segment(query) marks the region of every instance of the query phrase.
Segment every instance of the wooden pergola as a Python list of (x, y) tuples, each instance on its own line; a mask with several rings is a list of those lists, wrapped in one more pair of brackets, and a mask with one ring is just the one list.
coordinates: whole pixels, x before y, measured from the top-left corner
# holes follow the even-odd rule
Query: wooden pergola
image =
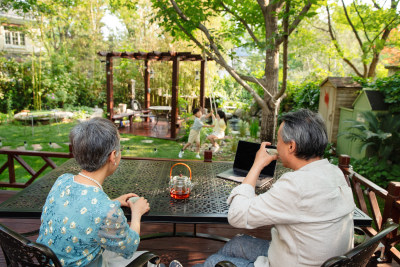
[[(172, 61), (173, 63), (172, 79), (171, 120), (171, 138), (176, 139), (176, 131), (178, 115), (178, 107), (177, 107), (179, 91), (179, 61), (201, 61), (200, 76), (200, 106), (204, 106), (205, 98), (205, 60), (201, 55), (188, 52), (160, 52), (154, 51), (149, 53), (143, 52), (98, 52), (98, 56), (106, 57), (107, 96), (107, 110), (109, 119), (113, 119), (114, 113), (113, 88), (113, 58), (125, 58), (135, 60), (144, 60), (145, 67), (144, 80), (145, 91), (144, 98), (144, 105), (147, 110), (150, 106), (150, 94), (149, 90), (150, 86), (150, 74), (149, 61)], [(211, 60), (208, 57), (207, 60)]]

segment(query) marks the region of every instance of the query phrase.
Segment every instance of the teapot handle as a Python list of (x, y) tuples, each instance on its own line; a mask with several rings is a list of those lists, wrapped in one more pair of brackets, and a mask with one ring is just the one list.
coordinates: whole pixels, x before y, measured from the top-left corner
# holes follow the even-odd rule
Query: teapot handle
[(188, 168), (190, 176), (190, 181), (192, 178), (192, 173), (190, 168), (187, 164), (183, 163), (177, 163), (173, 165), (170, 170), (170, 180), (172, 177), (172, 170), (175, 166), (180, 165), (182, 165)]

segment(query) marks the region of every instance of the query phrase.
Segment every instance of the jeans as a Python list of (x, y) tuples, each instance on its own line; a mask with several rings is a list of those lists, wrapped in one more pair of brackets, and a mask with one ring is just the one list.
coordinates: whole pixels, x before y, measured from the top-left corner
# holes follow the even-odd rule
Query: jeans
[(256, 260), (258, 256), (268, 256), (268, 251), (270, 242), (266, 240), (261, 239), (246, 235), (237, 235), (225, 244), (217, 253), (212, 255), (202, 264), (198, 264), (193, 267), (214, 267), (218, 262), (223, 261), (230, 261), (238, 267), (253, 267)]

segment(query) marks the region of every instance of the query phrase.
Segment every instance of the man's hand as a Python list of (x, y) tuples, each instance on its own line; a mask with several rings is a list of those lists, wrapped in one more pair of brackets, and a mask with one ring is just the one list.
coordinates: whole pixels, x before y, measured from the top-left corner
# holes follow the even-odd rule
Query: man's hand
[(269, 142), (262, 142), (261, 146), (256, 155), (256, 157), (253, 164), (253, 167), (260, 169), (260, 173), (264, 167), (268, 165), (273, 161), (278, 159), (278, 156), (276, 155), (272, 155), (267, 152), (267, 150), (266, 146), (270, 146), (272, 144)]
[(264, 167), (271, 163), (272, 161), (277, 159), (279, 157), (276, 155), (271, 155), (267, 153), (267, 148), (265, 147), (272, 144), (269, 142), (263, 142), (260, 147), (260, 148), (257, 153), (254, 161), (252, 167), (245, 178), (242, 183), (244, 184), (248, 184), (254, 187), (256, 186), (256, 182), (260, 174)]

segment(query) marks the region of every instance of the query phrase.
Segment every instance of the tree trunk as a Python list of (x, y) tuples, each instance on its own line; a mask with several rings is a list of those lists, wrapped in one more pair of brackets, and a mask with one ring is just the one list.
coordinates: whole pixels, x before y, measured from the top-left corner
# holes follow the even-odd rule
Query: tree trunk
[[(261, 141), (268, 141), (275, 144), (275, 135), (277, 124), (277, 119), (279, 108), (280, 99), (274, 101), (269, 95), (265, 93), (264, 96), (264, 100), (267, 105), (262, 110), (262, 115), (260, 137)], [(276, 95), (278, 91), (279, 67), (279, 46), (275, 49), (268, 49), (266, 52), (265, 83), (266, 90), (271, 93), (272, 96)]]

